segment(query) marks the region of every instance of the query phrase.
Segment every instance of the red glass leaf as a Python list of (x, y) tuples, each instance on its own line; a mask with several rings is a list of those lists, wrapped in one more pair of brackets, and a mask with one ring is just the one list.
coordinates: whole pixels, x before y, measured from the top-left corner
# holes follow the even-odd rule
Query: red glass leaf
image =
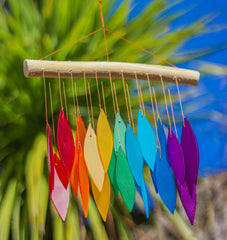
[(184, 184), (185, 180), (185, 165), (184, 158), (181, 146), (179, 142), (171, 128), (169, 126), (168, 136), (167, 149), (169, 162), (172, 169), (176, 177), (180, 182), (182, 184)]
[(77, 121), (76, 132), (76, 142), (77, 150), (79, 149), (79, 145), (81, 145), (82, 149), (84, 149), (84, 142), (86, 134), (86, 129), (83, 121), (81, 117), (80, 113), (78, 113)]
[(53, 157), (55, 166), (55, 169), (57, 173), (59, 178), (65, 189), (67, 188), (68, 184), (68, 178), (66, 172), (62, 163), (58, 157), (56, 153), (55, 153)]
[(53, 203), (59, 215), (63, 222), (64, 222), (67, 214), (69, 203), (70, 195), (69, 190), (69, 186), (65, 189), (60, 180), (56, 171), (54, 171), (54, 188), (51, 193), (50, 196)]
[(70, 178), (71, 173), (73, 165), (75, 153), (75, 150), (74, 141), (71, 129), (67, 119), (64, 114), (63, 110), (61, 108), (58, 120), (57, 131), (57, 145), (59, 154), (67, 174), (68, 178)]
[(49, 178), (49, 190), (51, 194), (52, 189), (53, 191), (54, 185), (54, 164), (53, 151), (51, 135), (51, 132), (49, 124), (47, 123), (46, 127), (47, 133), (47, 148), (48, 162)]
[(185, 163), (185, 180), (187, 184), (189, 192), (190, 192), (191, 196), (193, 195), (193, 188), (195, 184), (196, 186), (198, 173), (199, 165), (199, 153), (197, 141), (195, 135), (191, 126), (187, 119), (188, 118), (184, 118), (184, 125), (182, 131), (181, 141), (181, 145), (184, 157)]

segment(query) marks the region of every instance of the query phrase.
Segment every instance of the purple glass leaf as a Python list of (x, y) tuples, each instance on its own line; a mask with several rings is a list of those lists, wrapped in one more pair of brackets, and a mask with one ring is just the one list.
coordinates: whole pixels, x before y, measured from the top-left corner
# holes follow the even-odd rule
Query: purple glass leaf
[(181, 146), (179, 142), (171, 128), (169, 128), (168, 135), (167, 149), (169, 161), (171, 167), (177, 179), (178, 180), (179, 180), (181, 184), (184, 184), (185, 180), (185, 165), (184, 158)]
[(197, 186), (193, 185), (192, 197), (191, 194), (189, 192), (187, 185), (187, 184), (182, 185), (177, 179), (177, 186), (180, 198), (183, 206), (190, 221), (193, 226), (195, 214), (196, 208), (196, 187)]
[(185, 180), (189, 191), (192, 197), (193, 194), (193, 189), (194, 185), (196, 185), (198, 173), (199, 163), (199, 153), (197, 141), (192, 128), (190, 124), (187, 119), (188, 118), (184, 118), (184, 124), (182, 132), (181, 141), (181, 145), (184, 157), (185, 163)]

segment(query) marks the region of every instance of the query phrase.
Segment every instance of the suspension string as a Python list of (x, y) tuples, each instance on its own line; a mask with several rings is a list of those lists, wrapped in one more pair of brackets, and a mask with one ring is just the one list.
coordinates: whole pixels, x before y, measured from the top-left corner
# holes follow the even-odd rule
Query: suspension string
[(140, 96), (142, 104), (143, 112), (145, 116), (145, 107), (144, 103), (143, 98), (141, 87), (140, 81), (139, 79), (139, 84)]
[(47, 101), (46, 92), (46, 88), (45, 75), (43, 70), (43, 76), (44, 90), (44, 94), (45, 108), (46, 123), (47, 124), (48, 124), (48, 120), (47, 107)]
[(116, 109), (114, 97), (113, 86), (111, 73), (109, 71), (109, 77), (110, 81), (111, 91), (113, 101), (113, 105), (115, 116), (116, 118)]
[(98, 96), (99, 104), (100, 112), (101, 110), (101, 100), (100, 96), (99, 87), (98, 80), (97, 73), (95, 70), (96, 83)]
[(178, 135), (176, 125), (174, 113), (173, 108), (172, 100), (170, 92), (170, 90), (168, 87), (168, 92), (170, 103), (172, 115), (174, 125), (175, 131), (177, 137), (178, 139)]
[[(157, 101), (154, 87), (152, 85), (153, 94), (155, 102), (156, 109), (157, 115), (157, 122), (159, 118), (161, 124), (162, 126), (162, 121), (160, 116), (159, 113)], [(157, 146), (160, 150), (160, 159), (161, 157), (161, 147), (160, 140), (158, 135), (158, 131), (156, 128), (157, 134), (158, 143)]]
[(169, 65), (178, 68), (175, 65), (156, 55), (153, 53), (145, 49), (130, 41), (117, 34), (106, 28), (104, 29), (113, 35), (123, 40), (131, 45), (132, 45), (137, 48), (143, 51), (144, 52), (145, 52), (154, 57)]
[(107, 115), (106, 106), (105, 101), (104, 88), (103, 83), (101, 80), (102, 94), (103, 98), (104, 110), (107, 117)]
[(91, 122), (90, 115), (89, 106), (87, 93), (86, 80), (86, 76), (84, 71), (84, 80), (85, 94), (86, 98), (87, 106), (88, 111), (89, 123)]
[(153, 94), (155, 102), (156, 109), (157, 115), (157, 119), (159, 119), (161, 123), (162, 126), (162, 121), (159, 113), (157, 101), (156, 96), (155, 90), (153, 86), (152, 85)]
[(130, 111), (131, 118), (132, 124), (132, 126), (135, 133), (135, 128), (134, 123), (132, 111), (131, 104), (130, 96), (129, 91), (128, 84), (126, 84), (127, 93), (128, 97)]
[(142, 108), (140, 96), (140, 92), (139, 90), (138, 81), (137, 74), (135, 72), (135, 76), (137, 89), (139, 101), (139, 106), (141, 110)]
[(84, 36), (81, 38), (76, 40), (71, 43), (70, 43), (55, 51), (41, 58), (40, 60), (43, 60), (49, 57), (50, 56), (51, 56), (61, 51), (66, 48), (75, 44), (78, 42), (79, 42), (84, 39), (87, 38), (92, 35), (102, 30), (104, 28), (100, 28), (90, 33), (85, 36)]
[(153, 114), (154, 122), (156, 133), (156, 137), (159, 143), (158, 131), (157, 128), (157, 124), (156, 119), (154, 107), (153, 97), (151, 89), (149, 76), (147, 73), (147, 77), (149, 90), (151, 101), (152, 108)]
[(117, 110), (117, 111), (120, 115), (120, 112), (118, 104), (117, 96), (116, 91), (115, 84), (113, 81), (113, 86), (114, 90), (115, 98)]
[(77, 105), (77, 112), (80, 113), (79, 106), (78, 98), (77, 94), (77, 90), (76, 81), (74, 81), (75, 89), (76, 105)]
[(102, 2), (103, 1), (99, 0), (100, 12), (102, 24), (102, 26), (104, 38), (106, 51), (107, 63), (109, 60), (108, 51), (107, 44), (106, 35), (105, 31), (104, 20), (102, 8)]
[(49, 92), (50, 96), (51, 110), (52, 122), (53, 132), (54, 144), (55, 148), (55, 152), (57, 152), (56, 138), (55, 133), (54, 117), (53, 112), (53, 108), (52, 99), (51, 84), (49, 79)]
[(163, 80), (161, 74), (160, 76), (162, 87), (163, 93), (165, 102), (166, 110), (169, 123), (170, 129), (171, 131), (171, 123), (169, 114), (168, 109), (167, 100), (165, 92)]
[(76, 109), (75, 98), (74, 89), (73, 78), (72, 71), (70, 72), (71, 74), (71, 83), (72, 91), (73, 101), (74, 109), (75, 119), (77, 116)]
[(95, 128), (94, 121), (93, 113), (92, 100), (90, 88), (90, 85), (88, 81), (88, 89), (90, 101), (91, 113), (92, 118), (92, 122), (93, 128)]
[(128, 119), (129, 125), (131, 122), (129, 112), (128, 104), (126, 92), (125, 85), (124, 77), (124, 73), (122, 71), (122, 76), (123, 86), (125, 97), (126, 107), (127, 109)]
[(67, 102), (65, 90), (65, 86), (64, 81), (63, 79), (63, 90), (65, 105), (65, 107), (67, 119), (68, 119), (68, 115)]
[(185, 128), (184, 115), (182, 104), (181, 97), (179, 89), (177, 77), (175, 75), (175, 79), (178, 93), (179, 100), (181, 109), (181, 113), (183, 120), (183, 125)]
[(58, 70), (58, 77), (59, 89), (59, 93), (60, 99), (61, 109), (63, 109), (62, 99), (61, 92), (61, 88), (60, 77), (60, 73)]

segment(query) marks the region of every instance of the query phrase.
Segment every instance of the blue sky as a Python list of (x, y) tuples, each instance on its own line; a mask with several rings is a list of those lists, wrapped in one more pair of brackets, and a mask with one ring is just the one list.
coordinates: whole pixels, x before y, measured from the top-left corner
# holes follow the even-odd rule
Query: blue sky
[[(183, 99), (183, 105), (185, 114), (191, 123), (197, 137), (200, 151), (200, 175), (203, 176), (227, 170), (227, 75), (220, 75), (217, 70), (217, 74), (211, 75), (205, 75), (201, 71), (201, 78), (198, 87), (191, 93), (190, 97)], [(192, 39), (182, 46), (179, 53), (198, 49), (209, 49), (213, 51), (211, 54), (196, 59), (190, 62), (182, 63), (179, 67), (198, 69), (201, 63), (212, 63), (225, 65), (227, 70), (227, 0), (184, 0), (167, 11), (175, 12), (183, 10), (189, 10), (186, 14), (172, 23), (171, 29), (174, 29), (181, 25), (186, 25), (204, 17), (209, 15), (209, 19), (214, 18), (208, 25), (209, 33)], [(146, 0), (134, 0), (134, 8), (129, 15), (129, 19), (139, 13), (150, 1)], [(174, 106), (175, 112), (180, 112), (179, 106)], [(181, 87), (182, 92), (189, 87)], [(117, 4), (122, 0), (116, 0)], [(218, 31), (216, 29), (223, 29)]]

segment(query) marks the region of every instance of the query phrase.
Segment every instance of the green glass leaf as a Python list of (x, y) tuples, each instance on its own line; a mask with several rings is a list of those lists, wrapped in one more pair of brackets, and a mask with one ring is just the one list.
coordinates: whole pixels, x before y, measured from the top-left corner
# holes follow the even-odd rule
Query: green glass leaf
[(109, 178), (115, 194), (117, 197), (118, 195), (119, 190), (116, 177), (116, 164), (117, 160), (114, 150), (112, 152), (111, 158), (108, 169)]
[(134, 179), (127, 161), (126, 157), (121, 147), (119, 149), (116, 166), (116, 176), (119, 189), (119, 190), (124, 201), (129, 211), (131, 212), (134, 205), (135, 199), (135, 184)]
[(114, 135), (113, 139), (114, 143), (114, 150), (116, 155), (118, 156), (118, 153), (120, 145), (122, 146), (122, 149), (125, 155), (126, 155), (126, 147), (125, 143), (126, 135), (126, 126), (124, 122), (118, 112), (117, 112), (115, 121), (114, 130)]

